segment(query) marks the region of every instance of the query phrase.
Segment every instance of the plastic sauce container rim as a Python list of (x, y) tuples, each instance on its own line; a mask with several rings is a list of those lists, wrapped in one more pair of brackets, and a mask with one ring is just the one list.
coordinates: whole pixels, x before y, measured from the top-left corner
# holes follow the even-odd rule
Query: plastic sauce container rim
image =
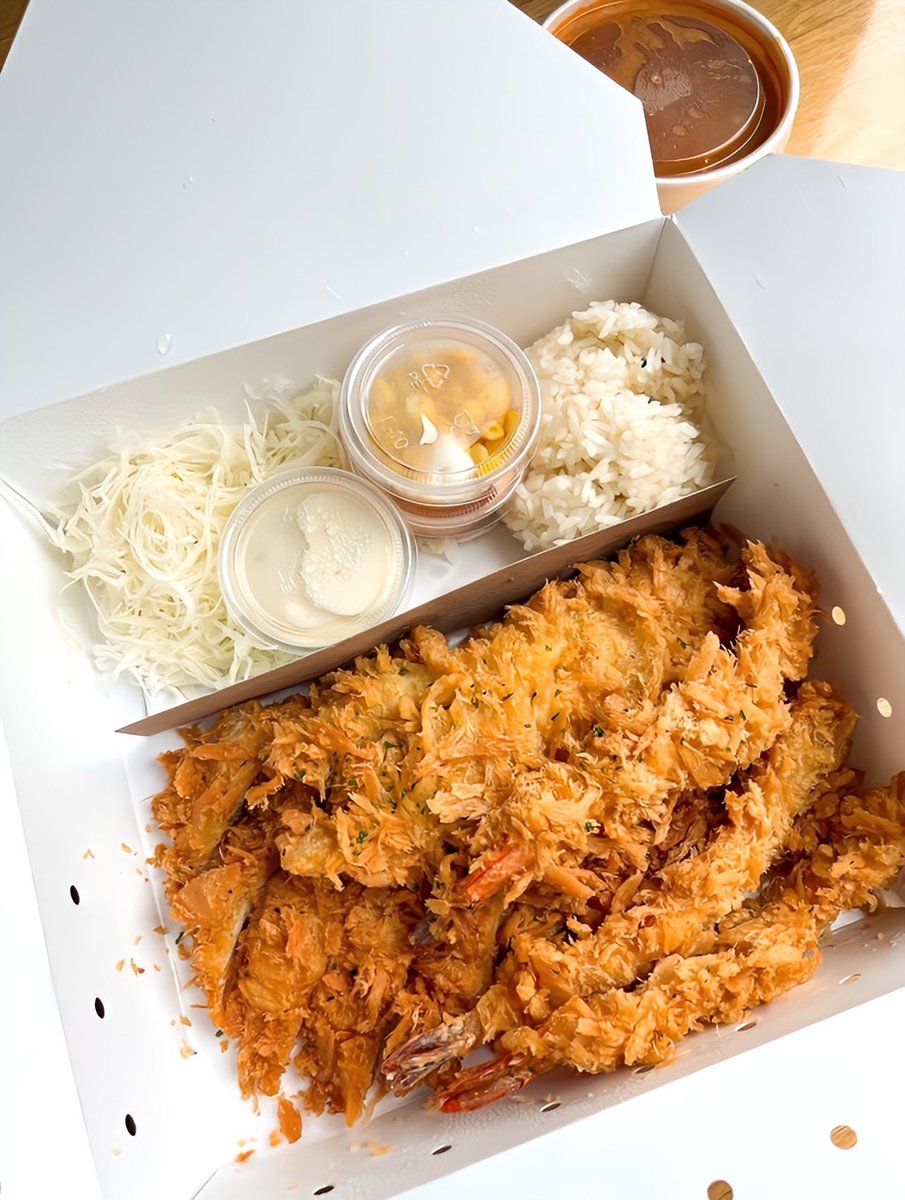
[(357, 618), (348, 618), (350, 626), (348, 633), (343, 633), (339, 640), (378, 625), (399, 611), (410, 595), (417, 565), (417, 549), (414, 537), (401, 512), (385, 494), (367, 480), (339, 468), (325, 467), (300, 467), (286, 469), (266, 478), (249, 489), (230, 513), (222, 534), (218, 551), (218, 573), (221, 593), (230, 616), (261, 648), (276, 650), (292, 655), (300, 655), (335, 643), (322, 640), (286, 641), (265, 630), (245, 611), (235, 579), (235, 553), (239, 535), (265, 500), (291, 487), (321, 484), (344, 491), (368, 502), (383, 520), (398, 556), (399, 583), (384, 603), (366, 616), (366, 625), (356, 625)]
[[(478, 319), (457, 317), (433, 316), (403, 322), (384, 328), (362, 346), (353, 358), (342, 381), (339, 404), (339, 420), (341, 437), (355, 469), (386, 492), (412, 502), (440, 507), (468, 504), (494, 494), (496, 485), (513, 471), (521, 473), (537, 447), (542, 415), (540, 385), (533, 367), (522, 349), (502, 331)], [(383, 359), (407, 344), (433, 339), (455, 341), (457, 333), (475, 335), (508, 361), (521, 387), (522, 404), (519, 424), (508, 444), (496, 453), (501, 459), (488, 471), (486, 465), (440, 478), (412, 470), (409, 474), (386, 464), (372, 446), (364, 409), (366, 398), (365, 387)]]
[[(797, 62), (787, 40), (778, 28), (760, 11), (742, 0), (710, 0), (712, 6), (743, 17), (762, 39), (764, 44), (773, 46), (788, 72), (789, 82), (787, 101), (776, 127), (758, 147), (735, 161), (682, 174), (655, 176), (658, 188), (679, 191), (691, 184), (711, 185), (732, 177), (786, 143), (800, 103), (800, 74)], [(602, 9), (618, 0), (568, 0), (546, 16), (541, 27), (559, 40), (557, 28), (574, 15), (586, 10)], [(696, 0), (686, 0), (691, 5)]]

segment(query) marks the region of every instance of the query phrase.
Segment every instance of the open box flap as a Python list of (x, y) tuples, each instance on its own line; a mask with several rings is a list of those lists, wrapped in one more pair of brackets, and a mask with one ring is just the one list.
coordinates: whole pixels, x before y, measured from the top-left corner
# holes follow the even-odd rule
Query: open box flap
[(905, 507), (901, 481), (905, 435), (905, 391), (901, 366), (905, 352), (905, 183), (904, 173), (772, 155), (730, 182), (695, 201), (676, 218), (678, 227), (708, 276), (900, 626), (905, 627), (905, 557), (901, 553)]
[(444, 5), (405, 0), (376, 4), (339, 0), (313, 7), (286, 1), (258, 6), (250, 22), (246, 6), (161, 0), (145, 7), (97, 0), (89, 23), (76, 6), (33, 6), (0, 83), (0, 151), (7, 181), (0, 191), (0, 415), (10, 415), (398, 295), (660, 215), (641, 104), (504, 0), (464, 0)]

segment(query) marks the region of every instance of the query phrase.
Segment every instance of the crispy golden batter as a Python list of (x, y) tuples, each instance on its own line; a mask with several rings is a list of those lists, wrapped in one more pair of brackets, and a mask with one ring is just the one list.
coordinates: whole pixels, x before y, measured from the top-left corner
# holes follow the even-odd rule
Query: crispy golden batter
[(481, 998), (476, 1008), (456, 1025), (450, 1040), (434, 1043), (430, 1033), (395, 1051), (383, 1068), (392, 1076), (405, 1077), (405, 1087), (413, 1081), (416, 1063), (405, 1056), (410, 1052), (416, 1057), (418, 1075), (499, 1036), (515, 1022), (543, 1022), (571, 1000), (627, 985), (646, 976), (652, 965), (673, 955), (695, 954), (712, 945), (716, 923), (743, 904), (781, 850), (793, 822), (827, 774), (839, 768), (847, 752), (855, 714), (826, 684), (806, 683), (791, 706), (789, 724), (762, 760), (750, 768), (738, 793), (727, 791), (724, 798), (729, 818), (699, 855), (670, 865), (637, 885), (626, 910), (612, 911), (593, 932), (588, 928), (570, 945), (523, 933), (511, 941), (511, 952), (497, 973), (498, 981)]
[[(304, 1106), (359, 1118), (372, 1084), (402, 1092), (426, 1080), (449, 1110), (484, 1104), (556, 1064), (603, 1072), (625, 1062), (660, 1061), (679, 1037), (709, 1021), (726, 1020), (807, 977), (816, 965), (818, 932), (844, 907), (867, 904), (905, 854), (902, 782), (865, 795), (844, 761), (855, 716), (827, 683), (804, 681), (816, 631), (814, 579), (780, 553), (750, 542), (738, 554), (709, 531), (690, 528), (672, 540), (644, 536), (612, 561), (582, 565), (574, 579), (553, 583), (456, 647), (434, 630), (417, 629), (395, 650), (384, 648), (311, 686), (309, 695), (226, 711), (209, 731), (186, 730), (184, 749), (163, 755), (170, 783), (154, 802), (154, 814), (169, 843), (157, 849), (174, 915), (190, 934), (193, 969), (217, 1024), (238, 1044), (242, 1093), (276, 1094), (289, 1063), (308, 1080)], [(499, 1056), (485, 1067), (460, 1071), (460, 1058), (487, 1041)]]
[(448, 1113), (476, 1108), (516, 1090), (534, 1076), (559, 1064), (594, 1073), (613, 1071), (621, 1064), (658, 1063), (670, 1056), (677, 1040), (708, 1023), (738, 1022), (750, 1009), (809, 979), (821, 961), (817, 942), (823, 930), (844, 910), (872, 903), (876, 892), (891, 882), (905, 862), (905, 776), (903, 772), (887, 787), (865, 793), (828, 793), (823, 800), (825, 815), (815, 825), (807, 814), (798, 831), (814, 846), (771, 882), (762, 900), (746, 905), (718, 928), (711, 948), (697, 956), (664, 956), (642, 986), (631, 991), (612, 989), (584, 999), (576, 995), (560, 1007), (539, 1029), (515, 1028), (498, 1039), (502, 1055), (493, 1062), (462, 1072), (436, 1096), (438, 1105)]

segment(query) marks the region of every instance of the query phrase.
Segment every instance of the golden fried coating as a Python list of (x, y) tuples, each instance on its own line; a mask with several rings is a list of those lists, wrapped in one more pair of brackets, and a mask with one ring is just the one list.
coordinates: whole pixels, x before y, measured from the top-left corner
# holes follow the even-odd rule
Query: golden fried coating
[[(152, 806), (168, 843), (157, 849), (174, 915), (190, 935), (193, 970), (216, 1023), (237, 1043), (242, 1094), (277, 1094), (289, 1064), (306, 1079), (305, 1108), (343, 1112), (350, 1124), (364, 1112), (369, 1089), (405, 1091), (426, 1080), (448, 1110), (485, 1104), (555, 1064), (604, 1072), (624, 1062), (660, 1061), (679, 1037), (709, 1021), (725, 1020), (805, 979), (816, 966), (818, 933), (845, 907), (868, 904), (905, 855), (903, 782), (865, 794), (845, 761), (855, 714), (827, 683), (804, 681), (817, 627), (814, 577), (778, 552), (750, 542), (739, 553), (708, 530), (688, 529), (672, 539), (642, 537), (610, 562), (587, 563), (455, 646), (435, 630), (415, 629), (397, 648), (382, 648), (311, 686), (309, 695), (228, 710), (209, 730), (185, 730), (185, 748), (161, 756), (170, 780)], [(460, 1071), (461, 1058), (482, 1043), (492, 1043), (499, 1057), (483, 1067)]]
[(560, 951), (544, 941), (515, 945), (516, 957), (523, 957), (528, 971), (522, 973), (516, 986), (523, 1003), (530, 989), (543, 990), (554, 1004), (571, 995), (586, 995), (613, 986), (622, 986), (641, 976), (655, 962), (674, 953), (691, 953), (699, 936), (740, 905), (758, 884), (783, 844), (794, 819), (824, 777), (844, 763), (855, 721), (854, 711), (825, 684), (804, 683), (790, 709), (790, 724), (761, 760), (749, 769), (739, 790), (724, 793), (729, 821), (698, 856), (669, 866), (638, 888), (628, 911), (610, 914), (593, 934)]
[(738, 792), (726, 792), (724, 799), (729, 818), (697, 856), (675, 862), (634, 887), (628, 907), (610, 912), (594, 931), (586, 927), (571, 945), (531, 934), (519, 934), (510, 941), (510, 954), (497, 972), (497, 982), (484, 994), (468, 1019), (456, 1025), (453, 1042), (430, 1043), (430, 1034), (396, 1050), (383, 1070), (411, 1081), (414, 1063), (405, 1056), (410, 1052), (422, 1067), (433, 1066), (493, 1039), (516, 1022), (542, 1023), (570, 1000), (621, 987), (645, 977), (652, 965), (673, 955), (697, 954), (713, 944), (717, 922), (745, 902), (783, 846), (794, 820), (827, 775), (842, 765), (854, 724), (854, 711), (825, 684), (805, 683), (790, 708), (790, 724), (763, 758), (749, 769)]
[[(820, 964), (819, 935), (843, 910), (871, 903), (877, 891), (890, 883), (905, 862), (905, 776), (903, 772), (887, 787), (865, 793), (827, 793), (823, 800), (825, 816), (818, 821), (817, 837), (810, 852), (798, 855), (792, 866), (772, 880), (763, 899), (746, 905), (720, 926), (709, 952), (686, 957), (676, 954), (662, 958), (645, 982), (635, 990), (612, 989), (587, 998), (572, 996), (538, 1029), (521, 1027), (507, 1031), (498, 1041), (502, 1054), (493, 1062), (462, 1072), (436, 1096), (438, 1106), (448, 1112), (471, 1110), (515, 1091), (539, 1073), (563, 1064), (588, 1073), (610, 1072), (622, 1064), (656, 1063), (669, 1058), (677, 1041), (706, 1024), (737, 1022), (753, 1007), (770, 1000), (809, 978)], [(798, 830), (808, 841), (815, 828), (807, 813)]]

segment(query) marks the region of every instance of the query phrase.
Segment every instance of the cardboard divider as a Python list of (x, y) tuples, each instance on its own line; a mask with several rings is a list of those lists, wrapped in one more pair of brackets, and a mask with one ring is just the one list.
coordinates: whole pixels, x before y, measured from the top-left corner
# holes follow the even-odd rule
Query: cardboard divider
[(382, 643), (393, 643), (414, 626), (428, 624), (446, 633), (469, 627), (496, 616), (504, 606), (526, 599), (550, 579), (567, 576), (575, 565), (610, 553), (641, 534), (667, 532), (707, 517), (735, 480), (728, 478), (690, 495), (605, 529), (529, 556), (459, 588), (443, 594), (360, 633), (281, 666), (219, 690), (150, 715), (117, 730), (121, 733), (149, 736), (177, 726), (194, 723), (232, 705), (255, 699), (307, 682), (346, 663)]

